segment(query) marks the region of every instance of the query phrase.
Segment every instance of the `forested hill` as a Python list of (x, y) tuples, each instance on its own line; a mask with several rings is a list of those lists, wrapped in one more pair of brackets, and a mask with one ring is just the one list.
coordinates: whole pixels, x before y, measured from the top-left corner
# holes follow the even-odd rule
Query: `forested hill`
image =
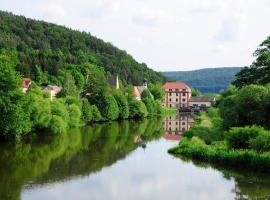
[(185, 83), (189, 85), (190, 87), (199, 89), (202, 93), (217, 93), (222, 89), (223, 89), (227, 88), (230, 83), (235, 79), (235, 74), (241, 70), (241, 67), (225, 67), (221, 68), (208, 68), (190, 71), (177, 71), (163, 72), (164, 75), (172, 80), (185, 82)]
[(165, 77), (161, 74), (150, 69), (143, 63), (139, 63), (135, 60), (126, 52), (117, 48), (110, 43), (104, 41), (93, 36), (89, 33), (76, 31), (65, 27), (46, 22), (29, 19), (22, 16), (17, 16), (6, 12), (0, 11), (0, 50), (7, 49), (8, 54), (12, 53), (18, 57), (19, 61), (16, 65), (18, 70), (23, 76), (30, 77), (36, 81), (41, 73), (45, 74), (47, 80), (49, 81), (57, 82), (58, 73), (68, 64), (79, 65), (87, 63), (103, 67), (106, 72), (110, 72), (110, 74), (118, 74), (122, 80), (128, 83), (135, 84), (141, 84), (144, 78), (147, 78), (152, 83), (165, 81)]

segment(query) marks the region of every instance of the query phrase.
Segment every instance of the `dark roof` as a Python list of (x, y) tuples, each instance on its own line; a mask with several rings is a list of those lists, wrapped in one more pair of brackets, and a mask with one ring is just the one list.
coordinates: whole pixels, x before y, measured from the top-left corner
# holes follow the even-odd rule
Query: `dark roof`
[(191, 97), (190, 102), (214, 102), (215, 100), (215, 98), (214, 97), (206, 96), (198, 96), (194, 97)]

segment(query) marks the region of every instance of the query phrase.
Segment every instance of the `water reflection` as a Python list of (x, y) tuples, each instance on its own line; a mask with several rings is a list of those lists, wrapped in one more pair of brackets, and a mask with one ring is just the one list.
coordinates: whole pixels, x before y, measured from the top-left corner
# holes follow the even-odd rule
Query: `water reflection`
[[(4, 143), (0, 144), (0, 199), (7, 200), (66, 199), (105, 199), (181, 199), (254, 199), (259, 196), (266, 200), (270, 194), (270, 180), (268, 175), (261, 176), (256, 174), (230, 171), (205, 164), (191, 161), (185, 158), (177, 159), (167, 153), (168, 149), (179, 142), (173, 142), (166, 140), (162, 137), (166, 123), (162, 124), (162, 119), (147, 119), (142, 121), (132, 121), (116, 122), (105, 124), (99, 124), (74, 130), (58, 137), (44, 137), (16, 145)], [(188, 129), (194, 121), (194, 117), (189, 115), (168, 118), (164, 122), (171, 120), (183, 122), (184, 118), (186, 124), (181, 124), (182, 128)], [(166, 134), (181, 134), (183, 129), (174, 129), (168, 124)]]
[(169, 116), (164, 119), (163, 124), (165, 131), (164, 138), (170, 140), (177, 140), (179, 141), (181, 136), (184, 132), (189, 130), (192, 125), (194, 124), (195, 120), (195, 115), (191, 113), (178, 113), (175, 115)]

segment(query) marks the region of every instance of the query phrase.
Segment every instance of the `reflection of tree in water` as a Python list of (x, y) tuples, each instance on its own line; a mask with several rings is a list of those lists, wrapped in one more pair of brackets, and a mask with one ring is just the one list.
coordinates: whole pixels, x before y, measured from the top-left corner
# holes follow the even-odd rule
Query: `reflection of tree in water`
[(235, 199), (238, 200), (270, 200), (270, 175), (268, 174), (264, 174), (254, 173), (249, 171), (237, 170), (231, 170), (218, 165), (208, 163), (195, 160), (192, 160), (188, 158), (183, 156), (179, 156), (183, 161), (187, 162), (191, 162), (198, 167), (203, 168), (210, 168), (215, 169), (221, 172), (222, 172), (224, 178), (228, 180), (233, 180), (235, 185), (234, 189), (231, 191), (236, 194), (235, 195)]
[(20, 193), (23, 187), (31, 188), (41, 184), (45, 184), (53, 182), (69, 180), (74, 177), (81, 176), (85, 176), (100, 171), (103, 167), (111, 165), (117, 161), (125, 158), (128, 154), (140, 145), (133, 142), (136, 134), (141, 137), (145, 143), (155, 138), (159, 138), (163, 134), (161, 121), (158, 119), (146, 119), (141, 121), (133, 121), (113, 122), (105, 124), (99, 124), (89, 127), (85, 127), (80, 130), (73, 130), (68, 133), (58, 137), (51, 137), (38, 139), (33, 142), (27, 143), (23, 143), (19, 145), (9, 144), (4, 144), (0, 146), (0, 173), (1, 177), (0, 182), (0, 199), (13, 199), (15, 200), (20, 198)]

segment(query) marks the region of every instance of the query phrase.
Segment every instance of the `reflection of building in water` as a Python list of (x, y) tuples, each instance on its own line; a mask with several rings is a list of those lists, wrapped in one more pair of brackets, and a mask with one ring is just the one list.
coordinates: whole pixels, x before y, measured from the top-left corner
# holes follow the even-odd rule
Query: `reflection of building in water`
[(165, 133), (164, 138), (172, 140), (178, 140), (180, 139), (180, 135), (184, 133), (185, 131), (189, 130), (192, 125), (194, 124), (195, 120), (195, 116), (189, 113), (180, 113), (174, 116), (169, 116), (165, 118), (163, 122), (164, 128), (166, 132)]

